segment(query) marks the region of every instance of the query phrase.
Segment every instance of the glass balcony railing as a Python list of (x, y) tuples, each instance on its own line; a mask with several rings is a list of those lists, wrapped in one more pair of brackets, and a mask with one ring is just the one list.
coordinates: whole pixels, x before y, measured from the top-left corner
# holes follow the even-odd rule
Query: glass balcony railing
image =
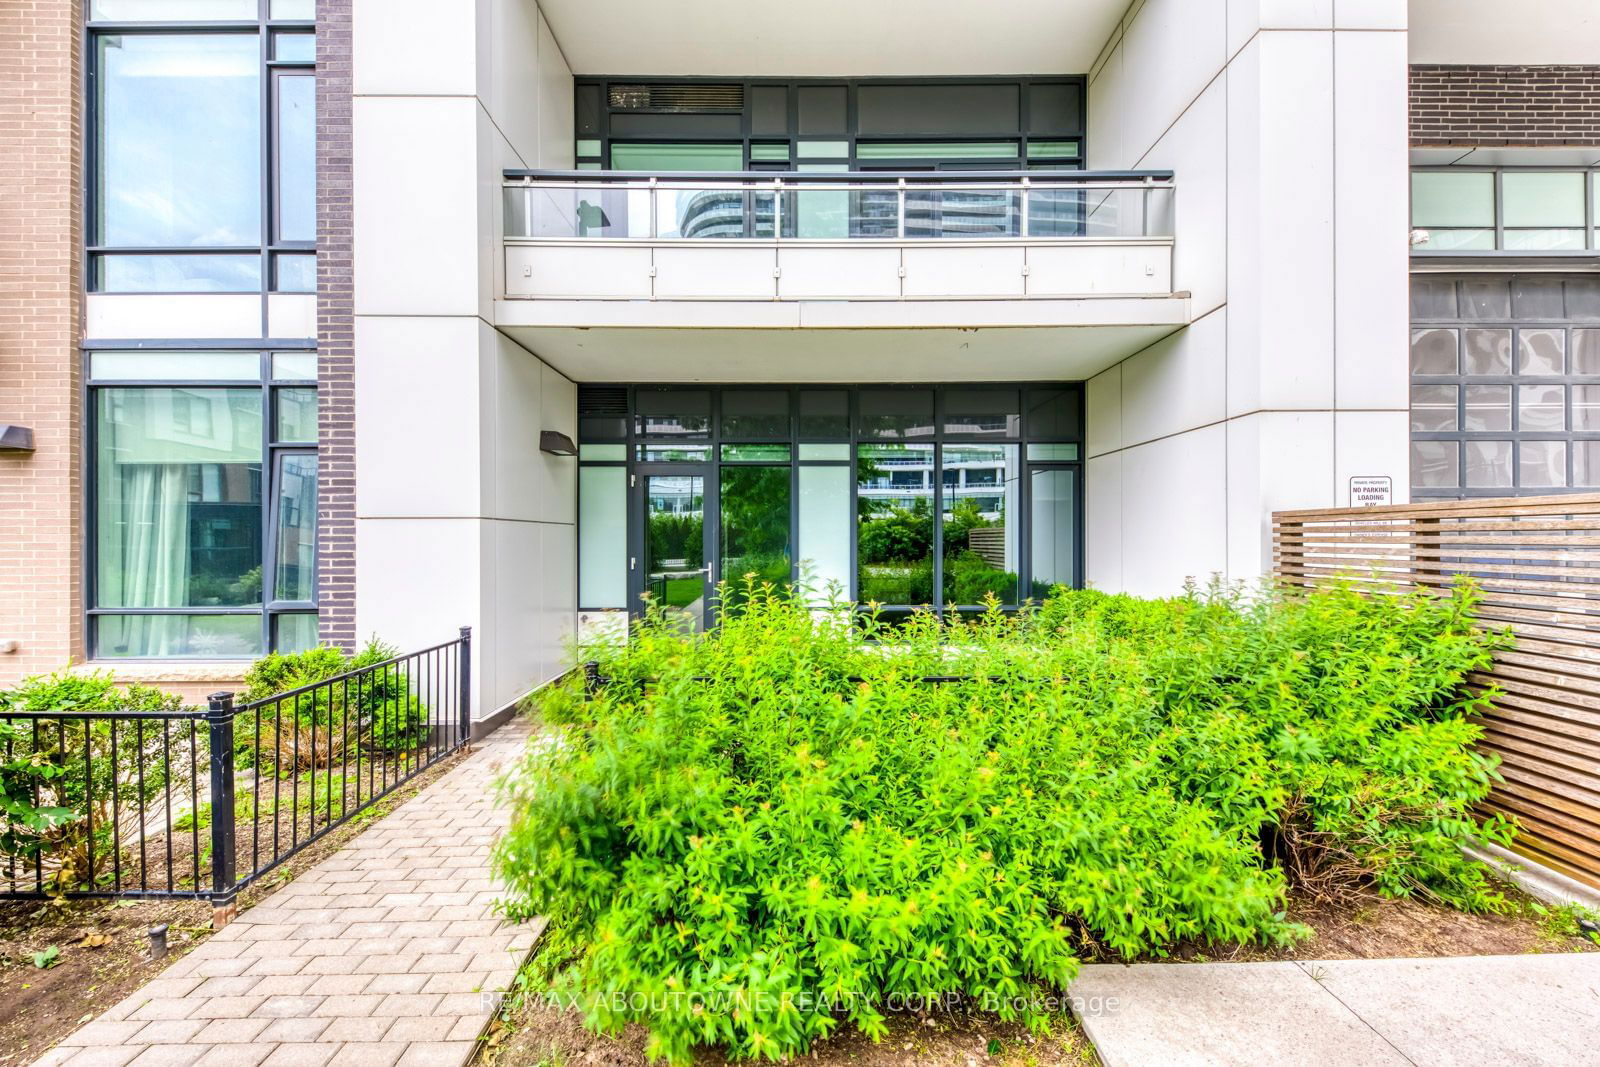
[(729, 240), (945, 240), (1158, 239), (1173, 236), (1175, 190), (1171, 172), (1014, 172), (922, 173), (650, 175), (615, 172), (508, 171), (505, 189), (505, 238), (514, 241), (562, 241), (588, 239), (635, 241)]

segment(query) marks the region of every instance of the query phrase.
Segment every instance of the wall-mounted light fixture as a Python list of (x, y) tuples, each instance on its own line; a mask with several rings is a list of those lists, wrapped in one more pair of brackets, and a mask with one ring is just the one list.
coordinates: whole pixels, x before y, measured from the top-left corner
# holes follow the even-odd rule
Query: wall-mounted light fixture
[(32, 428), (17, 425), (0, 423), (0, 450), (9, 451), (26, 451), (30, 452), (35, 450)]
[(575, 456), (579, 450), (571, 438), (565, 434), (558, 431), (544, 430), (540, 434), (540, 451), (548, 454), (560, 456)]

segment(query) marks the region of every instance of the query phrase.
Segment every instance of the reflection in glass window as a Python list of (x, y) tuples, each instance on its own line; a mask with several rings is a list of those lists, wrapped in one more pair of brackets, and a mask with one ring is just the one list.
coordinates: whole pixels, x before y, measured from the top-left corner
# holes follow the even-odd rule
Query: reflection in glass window
[(1464, 337), (1464, 360), (1463, 373), (1470, 375), (1505, 375), (1511, 373), (1511, 331), (1507, 329), (1467, 329), (1463, 331)]
[(319, 643), (318, 618), (315, 613), (286, 613), (277, 615), (273, 645), (275, 651), (287, 655), (314, 647)]
[[(97, 595), (99, 607), (210, 607), (256, 605), (262, 600), (262, 457), (260, 389), (102, 388), (97, 396)], [(154, 625), (147, 635), (157, 641), (161, 628)]]
[(94, 256), (93, 290), (110, 293), (220, 293), (259, 292), (261, 288), (261, 261), (258, 254), (243, 255), (217, 254), (102, 254)]
[(1518, 387), (1518, 431), (1558, 431), (1566, 429), (1564, 387), (1557, 385), (1524, 385)]
[(1020, 536), (1018, 447), (1014, 445), (964, 445), (944, 445), (942, 456), (944, 487), (942, 495), (943, 561), (942, 602), (966, 606), (983, 604), (991, 593), (1003, 605), (1017, 604)]
[(1412, 485), (1416, 488), (1458, 488), (1460, 484), (1460, 444), (1454, 441), (1414, 441), (1411, 445), (1411, 465)]
[(1442, 432), (1455, 431), (1458, 427), (1457, 407), (1458, 401), (1458, 388), (1452, 385), (1412, 385), (1411, 390), (1411, 430), (1425, 432)]
[(1550, 488), (1566, 486), (1567, 444), (1561, 441), (1523, 441), (1518, 446), (1519, 459), (1518, 464), (1519, 485), (1526, 488)]
[(1504, 440), (1467, 440), (1464, 444), (1465, 468), (1465, 485), (1470, 488), (1508, 488), (1513, 485), (1512, 472), (1512, 442)]
[[(934, 447), (926, 444), (864, 444), (858, 447), (857, 476), (857, 568), (858, 599), (862, 602), (901, 605), (917, 605), (933, 603), (933, 490), (930, 478), (934, 463)], [(916, 475), (914, 483), (907, 475)]]
[(96, 658), (162, 658), (251, 659), (264, 654), (260, 615), (160, 614), (126, 615), (96, 615), (93, 620), (94, 646)]
[(798, 549), (801, 579), (810, 586), (812, 603), (827, 603), (833, 590), (842, 598), (849, 594), (851, 468), (844, 465), (832, 466), (802, 466), (797, 472), (799, 492), (797, 514)]
[(1440, 375), (1457, 373), (1457, 331), (1450, 329), (1426, 329), (1413, 331), (1411, 345), (1411, 369), (1413, 374)]
[(1565, 331), (1560, 329), (1523, 329), (1518, 331), (1518, 373), (1526, 375), (1559, 375), (1565, 373)]
[(316, 593), (317, 457), (313, 454), (291, 453), (279, 456), (275, 512), (276, 559), (274, 600), (312, 602)]
[(256, 246), (261, 238), (260, 53), (256, 34), (115, 34), (98, 36), (97, 161), (97, 242), (113, 246)]
[(933, 391), (928, 389), (872, 390), (861, 391), (859, 398), (862, 436), (883, 438), (931, 436), (933, 431)]
[(1076, 470), (1061, 468), (1035, 469), (1031, 475), (1031, 530), (1032, 598), (1041, 599), (1056, 585), (1076, 585)]
[(1504, 385), (1471, 385), (1464, 388), (1464, 417), (1463, 428), (1468, 431), (1509, 431), (1511, 427), (1511, 388)]
[(315, 76), (308, 74), (281, 74), (276, 77), (276, 125), (277, 236), (281, 242), (314, 242), (316, 238), (316, 129)]
[(318, 425), (317, 389), (296, 387), (276, 389), (276, 406), (275, 441), (294, 443), (313, 443), (317, 441)]
[(789, 466), (729, 466), (721, 467), (719, 507), (720, 519), (720, 542), (719, 579), (728, 584), (728, 605), (741, 603), (747, 581), (781, 590), (791, 581), (790, 518), (791, 475)]

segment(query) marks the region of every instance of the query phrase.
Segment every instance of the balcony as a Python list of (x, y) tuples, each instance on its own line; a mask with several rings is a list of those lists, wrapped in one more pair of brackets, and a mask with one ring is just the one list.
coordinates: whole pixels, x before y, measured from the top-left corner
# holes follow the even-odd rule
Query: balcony
[[(1052, 352), (1047, 375), (1089, 374), (1188, 322), (1188, 298), (1172, 289), (1175, 184), (1171, 172), (762, 173), (642, 175), (637, 173), (510, 171), (504, 187), (504, 297), (496, 312), (499, 327), (560, 364), (583, 346), (582, 380), (594, 380), (616, 344), (599, 353), (565, 331), (762, 331), (768, 352), (794, 342), (771, 337), (778, 331), (797, 331), (819, 343), (804, 348), (808, 366), (830, 363), (829, 376), (848, 372), (863, 350), (894, 338), (850, 336), (865, 331), (1006, 331), (983, 339), (1002, 362), (1038, 364)], [(909, 351), (947, 348), (952, 335), (902, 338)], [(628, 376), (639, 379), (638, 361), (661, 349), (652, 342), (626, 360)], [(972, 356), (974, 338), (966, 336), (959, 349)]]

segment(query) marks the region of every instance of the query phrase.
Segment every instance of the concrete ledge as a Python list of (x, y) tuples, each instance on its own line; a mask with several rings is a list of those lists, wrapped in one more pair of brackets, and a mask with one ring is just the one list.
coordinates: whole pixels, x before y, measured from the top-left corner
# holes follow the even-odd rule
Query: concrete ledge
[(1470, 856), (1489, 866), (1498, 877), (1517, 886), (1538, 900), (1559, 906), (1573, 904), (1600, 912), (1600, 890), (1540, 864), (1520, 854), (1496, 845), (1487, 845), (1481, 849), (1467, 848), (1463, 850)]

